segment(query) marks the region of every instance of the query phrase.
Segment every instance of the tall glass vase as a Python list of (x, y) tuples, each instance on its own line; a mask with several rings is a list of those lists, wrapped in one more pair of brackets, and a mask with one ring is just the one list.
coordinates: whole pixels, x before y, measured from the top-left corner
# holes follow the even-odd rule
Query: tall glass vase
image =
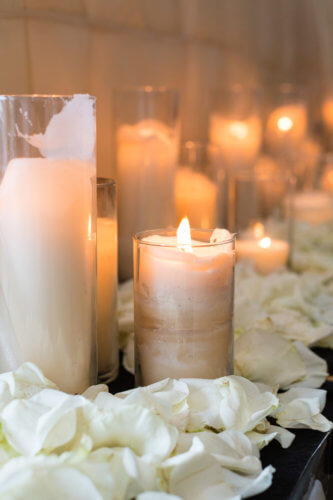
[(178, 145), (178, 92), (164, 88), (143, 87), (119, 90), (115, 96), (116, 148), (117, 183), (119, 192), (118, 217), (119, 245), (119, 269), (120, 279), (127, 279), (133, 275), (133, 263), (132, 236), (139, 231), (161, 227), (166, 227), (174, 225), (174, 181), (176, 169)]
[(0, 196), (0, 372), (15, 368), (23, 361), (33, 362), (63, 390), (74, 393), (81, 392), (97, 380), (96, 347), (96, 175), (95, 152), (95, 99), (87, 95), (69, 96), (0, 96), (0, 163), (1, 173)]

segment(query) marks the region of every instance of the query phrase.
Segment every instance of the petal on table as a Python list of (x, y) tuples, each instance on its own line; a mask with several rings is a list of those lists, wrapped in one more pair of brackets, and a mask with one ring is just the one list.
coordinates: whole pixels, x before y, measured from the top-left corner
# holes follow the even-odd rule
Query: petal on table
[(327, 362), (322, 358), (314, 353), (313, 351), (306, 347), (303, 343), (298, 341), (294, 343), (295, 346), (302, 358), (306, 368), (306, 374), (305, 379), (298, 382), (293, 383), (290, 387), (296, 387), (318, 388), (322, 386), (325, 381), (328, 374), (327, 366)]
[(280, 406), (277, 411), (273, 412), (278, 424), (283, 427), (290, 428), (309, 428), (325, 432), (332, 429), (332, 423), (325, 418), (321, 413), (322, 409), (324, 408), (326, 396), (326, 391), (318, 389), (301, 388), (292, 388), (283, 394), (279, 394)]
[(306, 369), (305, 364), (300, 353), (291, 341), (283, 337), (279, 334), (265, 329), (257, 328), (253, 328), (238, 336), (235, 342), (235, 366), (239, 374), (254, 382), (261, 382), (271, 386), (279, 385), (283, 389), (291, 384), (305, 379), (306, 375)]

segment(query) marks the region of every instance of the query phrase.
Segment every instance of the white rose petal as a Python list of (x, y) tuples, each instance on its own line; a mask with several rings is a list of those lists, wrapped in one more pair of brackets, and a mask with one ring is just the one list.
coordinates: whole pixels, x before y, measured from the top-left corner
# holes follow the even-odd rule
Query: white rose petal
[(274, 332), (257, 328), (246, 332), (240, 335), (235, 342), (235, 367), (238, 373), (254, 382), (262, 382), (271, 386), (279, 385), (282, 388), (286, 387), (293, 383), (305, 379), (306, 373), (306, 369), (302, 357), (297, 349), (291, 341)]
[(281, 444), (282, 448), (288, 448), (292, 443), (295, 438), (295, 435), (289, 431), (281, 427), (273, 425), (269, 425), (265, 432), (249, 431), (246, 435), (250, 440), (253, 443), (257, 444), (260, 450), (266, 446), (274, 439), (275, 439)]
[(293, 388), (279, 395), (280, 405), (279, 409), (273, 413), (279, 425), (288, 428), (309, 428), (321, 431), (326, 432), (332, 429), (332, 423), (329, 421), (320, 413), (324, 407), (327, 392), (319, 389), (297, 388)]
[(306, 368), (306, 376), (303, 380), (294, 383), (289, 386), (292, 387), (299, 386), (297, 387), (317, 388), (321, 387), (325, 381), (328, 374), (327, 365), (326, 361), (317, 355), (303, 344), (304, 343), (299, 342), (295, 342), (294, 344), (302, 358)]

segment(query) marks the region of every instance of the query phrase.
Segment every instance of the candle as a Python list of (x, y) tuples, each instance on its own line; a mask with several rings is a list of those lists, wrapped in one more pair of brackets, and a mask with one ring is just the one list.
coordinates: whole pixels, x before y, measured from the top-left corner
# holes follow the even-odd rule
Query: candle
[(95, 353), (95, 333), (92, 323), (95, 311), (95, 290), (93, 286), (95, 273), (95, 225), (92, 211), (95, 168), (93, 164), (84, 161), (37, 158), (16, 158), (9, 162), (0, 187), (0, 232), (1, 238), (0, 271), (5, 310), (0, 311), (1, 318), (8, 313), (21, 360), (33, 362), (64, 391), (81, 392), (94, 382), (94, 374), (90, 369)]
[[(249, 259), (253, 261), (257, 271), (262, 274), (268, 274), (286, 265), (289, 254), (289, 245), (287, 241), (272, 239), (268, 237), (265, 237), (259, 240), (255, 239), (251, 240), (238, 240), (236, 246), (236, 252), (237, 260), (245, 259)], [(259, 228), (257, 234), (260, 235)]]
[(315, 225), (328, 222), (333, 219), (333, 205), (332, 196), (328, 193), (324, 192), (317, 190), (319, 191), (309, 191), (296, 194), (293, 199), (293, 216), (296, 220)]
[(175, 185), (175, 200), (177, 219), (179, 223), (186, 215), (190, 219), (193, 226), (197, 228), (206, 228), (215, 227), (216, 223), (217, 199), (217, 188), (213, 182), (204, 174), (193, 170), (189, 167), (182, 167), (177, 170)]
[(0, 308), (1, 336), (7, 339), (6, 346), (12, 346), (16, 368), (24, 361), (33, 362), (64, 391), (75, 393), (83, 391), (97, 380), (96, 339), (96, 187), (94, 98), (86, 95), (68, 96), (0, 96), (0, 153), (3, 175), (0, 187)]
[(132, 236), (139, 231), (156, 227), (166, 227), (172, 225), (174, 219), (173, 202), (177, 152), (177, 139), (173, 130), (157, 120), (143, 120), (134, 126), (124, 125), (119, 128), (117, 136), (117, 175), (119, 195), (119, 214), (118, 218), (119, 222), (118, 228), (119, 232), (119, 270), (121, 279), (132, 277)]
[(234, 240), (229, 232), (221, 230), (203, 230), (195, 232), (196, 239), (192, 239), (187, 219), (180, 225), (176, 236), (174, 231), (146, 232), (136, 237), (135, 268), (135, 334), (136, 356), (136, 382), (146, 385), (167, 377), (185, 377), (214, 378), (229, 374), (232, 369), (232, 339)]
[(228, 164), (233, 163), (237, 163), (241, 166), (251, 164), (255, 159), (260, 149), (262, 136), (262, 130), (260, 118), (254, 115), (244, 120), (234, 120), (225, 118), (219, 114), (212, 114), (210, 124), (210, 139), (212, 143), (219, 145)]
[(98, 369), (100, 378), (106, 381), (112, 380), (117, 373), (118, 365), (118, 342), (117, 317), (117, 223), (114, 218), (98, 217), (97, 222), (97, 282), (98, 326)]
[(266, 133), (267, 135), (267, 141), (271, 147), (278, 147), (288, 141), (288, 145), (295, 145), (305, 138), (307, 127), (307, 114), (305, 106), (300, 103), (298, 104), (293, 104), (281, 106), (275, 109), (268, 117)]

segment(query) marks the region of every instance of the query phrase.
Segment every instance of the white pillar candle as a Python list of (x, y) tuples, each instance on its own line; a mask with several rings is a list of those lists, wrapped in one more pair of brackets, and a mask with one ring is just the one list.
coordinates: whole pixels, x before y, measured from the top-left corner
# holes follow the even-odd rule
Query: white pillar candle
[(98, 322), (98, 366), (99, 374), (105, 374), (112, 377), (114, 373), (110, 373), (110, 369), (118, 367), (118, 343), (117, 320), (117, 286), (118, 282), (117, 277), (117, 223), (115, 219), (99, 217), (97, 220), (97, 288)]
[(219, 114), (212, 114), (210, 122), (210, 141), (215, 144), (220, 146), (223, 155), (228, 164), (237, 164), (237, 166), (242, 166), (251, 164), (255, 159), (260, 149), (262, 137), (262, 130), (260, 118), (255, 115), (243, 120), (233, 120), (229, 118), (225, 118)]
[(289, 254), (289, 245), (287, 241), (272, 239), (268, 237), (265, 237), (260, 240), (252, 239), (254, 240), (237, 240), (236, 247), (236, 254), (237, 260), (248, 259), (253, 261), (256, 270), (262, 274), (268, 274), (286, 265)]
[(43, 372), (63, 390), (70, 392), (80, 392), (95, 382), (94, 373), (90, 373), (91, 361), (95, 354), (95, 330), (91, 323), (95, 312), (95, 223), (92, 211), (95, 202), (94, 193), (95, 165), (85, 161), (36, 158), (19, 158), (10, 160), (0, 187), (0, 271), (3, 296), (1, 317), (9, 316), (21, 360), (35, 362)]
[(177, 170), (175, 185), (175, 199), (176, 211), (178, 223), (187, 215), (193, 227), (200, 228), (208, 228), (216, 226), (217, 199), (217, 187), (208, 177), (202, 173), (195, 171), (189, 167), (182, 167)]
[(177, 139), (173, 130), (157, 120), (144, 120), (134, 125), (124, 125), (118, 130), (117, 139), (117, 162), (118, 200), (119, 264), (120, 278), (125, 279), (132, 276), (132, 237), (139, 231), (160, 227), (172, 226), (174, 221), (174, 181), (176, 168), (177, 148), (178, 150)]
[[(214, 244), (209, 242), (191, 241), (191, 235), (182, 240), (171, 235), (156, 234), (146, 236), (138, 245), (135, 268), (135, 321), (136, 369), (140, 383), (146, 385), (166, 377), (178, 378), (183, 377), (216, 378), (232, 372), (232, 352), (233, 276), (234, 260), (233, 239), (229, 232), (223, 232), (221, 241)], [(225, 241), (226, 233), (230, 242)]]
[(308, 191), (295, 194), (292, 207), (293, 212), (292, 214), (295, 219), (296, 220), (315, 225), (325, 223), (331, 221), (333, 218), (333, 197), (328, 193), (320, 191)]

